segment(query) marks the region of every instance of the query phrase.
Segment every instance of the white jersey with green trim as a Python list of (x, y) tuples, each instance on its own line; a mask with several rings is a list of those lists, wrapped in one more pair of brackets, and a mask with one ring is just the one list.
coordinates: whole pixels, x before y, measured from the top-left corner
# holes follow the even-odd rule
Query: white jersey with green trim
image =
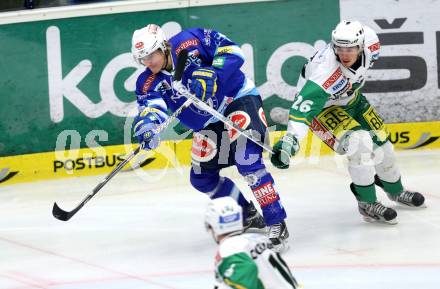
[(323, 107), (328, 107), (332, 105), (347, 105), (355, 96), (357, 91), (364, 85), (367, 71), (379, 57), (380, 45), (377, 34), (368, 26), (364, 26), (365, 38), (364, 48), (359, 59), (360, 63), (359, 67), (355, 70), (351, 68), (346, 68), (338, 61), (331, 44), (318, 51), (306, 65), (304, 75), (301, 75), (298, 81), (297, 90), (300, 92), (307, 80), (311, 80), (322, 88), (329, 96), (327, 101)]
[[(244, 233), (225, 238), (220, 242), (216, 258), (216, 272), (218, 280), (223, 285), (218, 288), (247, 288), (252, 287), (264, 289), (295, 289), (297, 284), (284, 260), (280, 256), (279, 254), (271, 250), (271, 242), (265, 235), (254, 233)], [(247, 282), (254, 277), (260, 279), (252, 285)], [(248, 270), (250, 266), (256, 266), (257, 270)], [(257, 276), (249, 276), (249, 271), (259, 275)]]
[(379, 57), (380, 49), (380, 44), (376, 33), (369, 26), (364, 26), (365, 39), (364, 48), (357, 62), (352, 67), (347, 68), (342, 65), (335, 54), (332, 45), (328, 44), (314, 55), (304, 67), (298, 80), (297, 87), (298, 93), (291, 108), (289, 115), (288, 128), (288, 132), (296, 136), (299, 141), (306, 136), (307, 132), (313, 118), (317, 115), (325, 108), (334, 105), (343, 106), (349, 104), (358, 94), (360, 89), (365, 83), (366, 75), (368, 70)]

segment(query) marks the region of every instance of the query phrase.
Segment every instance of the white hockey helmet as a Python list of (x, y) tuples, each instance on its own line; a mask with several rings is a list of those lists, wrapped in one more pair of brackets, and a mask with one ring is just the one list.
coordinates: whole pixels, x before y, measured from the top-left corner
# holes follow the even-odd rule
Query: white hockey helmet
[(165, 34), (162, 29), (158, 25), (154, 24), (150, 24), (145, 27), (134, 31), (132, 38), (132, 44), (131, 51), (134, 58), (136, 62), (142, 65), (141, 59), (149, 55), (160, 48), (165, 54), (166, 48), (166, 42), (167, 40)]
[(243, 222), (242, 209), (234, 199), (230, 197), (222, 197), (211, 200), (207, 208), (205, 215), (205, 225), (207, 230), (212, 229), (215, 239), (222, 235), (243, 230)]
[(364, 45), (365, 37), (363, 26), (360, 22), (356, 21), (352, 21), (342, 20), (336, 27), (332, 32), (332, 39), (333, 47), (352, 47), (359, 46), (359, 50), (363, 50)]

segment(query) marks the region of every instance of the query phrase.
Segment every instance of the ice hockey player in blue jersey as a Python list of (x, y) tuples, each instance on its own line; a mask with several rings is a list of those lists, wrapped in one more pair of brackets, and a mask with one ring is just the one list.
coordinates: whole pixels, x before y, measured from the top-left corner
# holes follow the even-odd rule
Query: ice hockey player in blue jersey
[[(168, 118), (168, 111), (174, 112), (186, 101), (185, 97), (173, 89), (173, 71), (180, 53), (184, 50), (188, 50), (188, 57), (182, 77), (182, 84), (200, 99), (228, 118), (243, 130), (251, 131), (253, 135), (258, 135), (262, 143), (266, 137), (267, 126), (260, 96), (253, 82), (239, 70), (244, 62), (244, 56), (240, 48), (223, 34), (209, 29), (194, 28), (185, 30), (167, 40), (163, 31), (158, 25), (150, 24), (134, 32), (132, 42), (132, 54), (139, 64), (146, 66), (145, 71), (137, 78), (136, 93), (139, 111), (133, 127), (134, 133), (146, 149), (155, 149), (159, 144), (159, 136), (152, 130)], [(272, 177), (266, 169), (262, 157), (262, 148), (255, 143), (239, 135), (236, 130), (226, 129), (224, 124), (205, 111), (191, 104), (178, 117), (180, 122), (194, 131), (191, 154), (192, 158), (190, 181), (194, 188), (206, 194), (212, 199), (228, 196), (234, 198), (243, 209), (245, 227), (269, 228), (269, 238), (277, 250), (286, 249), (289, 234), (285, 223), (286, 213), (281, 203), (280, 198)], [(253, 204), (248, 202), (235, 184), (228, 178), (220, 176), (220, 170), (234, 165), (246, 180), (263, 212), (263, 218), (258, 213)]]

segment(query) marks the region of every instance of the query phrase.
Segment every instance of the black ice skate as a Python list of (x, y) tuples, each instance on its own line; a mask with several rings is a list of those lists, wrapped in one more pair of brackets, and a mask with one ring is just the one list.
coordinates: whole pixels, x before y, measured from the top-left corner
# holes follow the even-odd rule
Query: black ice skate
[[(425, 199), (423, 195), (420, 193), (412, 191), (406, 190), (403, 191), (403, 192), (397, 195), (394, 195), (387, 193), (388, 198), (391, 200), (403, 205), (411, 207), (415, 207), (424, 208), (426, 207), (425, 203)], [(375, 177), (375, 184), (382, 188), (383, 188), (383, 185), (381, 181), (377, 175)]]
[(266, 226), (264, 219), (259, 213), (255, 207), (252, 202), (251, 202), (247, 210), (247, 216), (245, 220), (244, 221), (244, 229), (245, 231), (249, 229), (264, 229)]
[[(386, 207), (379, 202), (370, 203), (364, 202), (358, 200), (358, 209), (364, 220), (368, 222), (380, 221), (389, 224), (397, 224), (397, 213), (394, 209)], [(356, 193), (354, 183), (350, 183), (350, 188), (354, 195), (358, 198), (358, 194)]]
[(273, 250), (277, 252), (282, 252), (288, 249), (288, 241), (289, 233), (286, 225), (284, 221), (281, 222), (273, 225), (269, 227), (269, 239), (273, 245)]
[(397, 224), (397, 213), (394, 209), (386, 207), (379, 202), (369, 203), (358, 201), (358, 208), (360, 213), (363, 217), (365, 221), (370, 222), (378, 221), (390, 224)]
[(424, 202), (425, 200), (424, 196), (420, 193), (407, 190), (404, 190), (403, 192), (397, 195), (395, 195), (387, 194), (390, 200), (392, 200), (400, 204), (407, 205), (405, 206), (413, 207), (426, 208), (426, 206)]

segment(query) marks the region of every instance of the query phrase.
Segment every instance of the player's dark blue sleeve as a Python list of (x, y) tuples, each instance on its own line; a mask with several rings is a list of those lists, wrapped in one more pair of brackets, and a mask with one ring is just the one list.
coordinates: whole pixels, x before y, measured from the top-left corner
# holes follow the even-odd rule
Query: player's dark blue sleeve
[(192, 32), (197, 35), (206, 54), (207, 54), (207, 58), (212, 59), (212, 66), (216, 71), (221, 82), (225, 83), (244, 63), (244, 55), (240, 47), (229, 39), (224, 35), (216, 31), (208, 29), (198, 29), (193, 30)]
[(140, 114), (145, 108), (149, 108), (154, 110), (160, 116), (163, 121), (168, 117), (167, 109), (167, 105), (165, 101), (162, 96), (162, 94), (159, 89), (160, 85), (160, 76), (152, 74), (148, 69), (138, 77), (136, 84), (136, 96), (139, 110)]

